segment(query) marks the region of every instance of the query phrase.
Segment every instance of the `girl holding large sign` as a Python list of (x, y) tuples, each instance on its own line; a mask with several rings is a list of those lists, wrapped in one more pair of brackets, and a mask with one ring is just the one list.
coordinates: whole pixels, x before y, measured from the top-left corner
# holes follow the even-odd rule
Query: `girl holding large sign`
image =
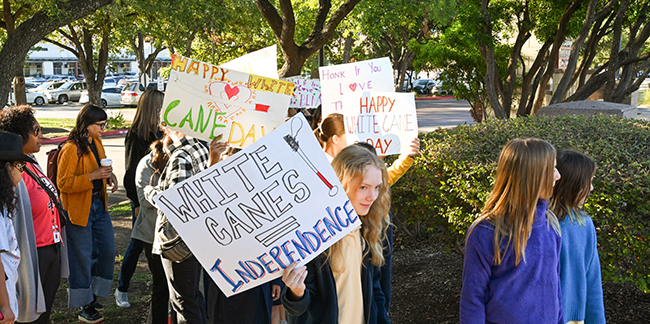
[(294, 263), (285, 269), (283, 280), (287, 286), (282, 293), (283, 304), (294, 323), (309, 323), (318, 318), (320, 323), (347, 323), (390, 323), (384, 305), (384, 296), (379, 286), (380, 268), (384, 262), (382, 247), (386, 229), (383, 220), (390, 206), (390, 199), (387, 170), (383, 161), (366, 149), (355, 146), (349, 146), (338, 153), (332, 162), (334, 168), (356, 212), (360, 217), (363, 226), (349, 234), (331, 247), (324, 253), (304, 266), (298, 267)]

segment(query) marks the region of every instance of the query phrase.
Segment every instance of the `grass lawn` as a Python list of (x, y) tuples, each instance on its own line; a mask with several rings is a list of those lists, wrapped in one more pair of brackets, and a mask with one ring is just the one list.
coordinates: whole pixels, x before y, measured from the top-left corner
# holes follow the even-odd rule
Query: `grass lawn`
[[(68, 118), (59, 119), (57, 118), (36, 118), (43, 129), (44, 138), (46, 139), (67, 136), (72, 128), (75, 126), (76, 119)], [(111, 127), (110, 122), (106, 131), (110, 131), (120, 129), (128, 128), (131, 126), (131, 122), (122, 120), (119, 125), (120, 127)]]

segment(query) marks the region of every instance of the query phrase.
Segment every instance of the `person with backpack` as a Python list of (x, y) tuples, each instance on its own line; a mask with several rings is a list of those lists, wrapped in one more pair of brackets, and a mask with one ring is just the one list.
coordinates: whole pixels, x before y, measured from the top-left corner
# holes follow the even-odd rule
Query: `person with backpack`
[[(102, 132), (106, 127), (107, 115), (104, 110), (94, 104), (86, 104), (78, 114), (74, 128), (70, 132), (67, 143), (62, 147), (58, 157), (58, 169), (57, 182), (64, 208), (69, 212), (70, 222), (67, 226), (68, 248), (70, 271), (68, 294), (68, 308), (81, 308), (77, 319), (86, 323), (99, 323), (105, 318), (98, 312), (104, 309), (98, 301), (98, 297), (109, 297), (112, 283), (116, 249), (112, 223), (107, 210), (107, 185), (111, 185), (112, 192), (117, 191), (117, 180), (110, 166), (100, 166), (100, 160), (107, 158), (101, 140)], [(81, 151), (81, 157), (77, 154)]]
[(68, 271), (67, 251), (63, 246), (65, 234), (59, 210), (60, 204), (55, 187), (36, 161), (34, 154), (40, 151), (43, 134), (42, 129), (34, 116), (34, 111), (28, 104), (4, 109), (0, 112), (0, 130), (13, 132), (21, 136), (23, 153), (31, 158), (35, 162), (27, 162), (20, 182), (16, 190), (18, 204), (13, 219), (21, 255), (21, 260), (18, 270), (19, 275), (17, 285), (20, 312), (16, 322), (23, 323), (48, 323), (54, 300), (62, 277), (67, 277)]

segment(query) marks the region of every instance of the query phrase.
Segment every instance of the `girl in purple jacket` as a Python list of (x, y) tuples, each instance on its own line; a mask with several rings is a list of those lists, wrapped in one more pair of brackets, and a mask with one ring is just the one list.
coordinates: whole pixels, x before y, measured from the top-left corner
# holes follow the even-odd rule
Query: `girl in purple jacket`
[(561, 178), (555, 166), (556, 152), (552, 145), (540, 139), (516, 139), (507, 143), (500, 154), (494, 186), (480, 217), (472, 224), (467, 235), (460, 306), (460, 323), (563, 323), (561, 290), (559, 277), (561, 241), (558, 220), (547, 209), (546, 199), (551, 197), (555, 182)]

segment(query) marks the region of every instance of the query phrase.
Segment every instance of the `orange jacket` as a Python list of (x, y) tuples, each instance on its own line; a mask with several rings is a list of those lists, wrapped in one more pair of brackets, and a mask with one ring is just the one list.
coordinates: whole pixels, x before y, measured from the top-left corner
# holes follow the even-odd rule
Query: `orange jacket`
[[(62, 148), (58, 157), (57, 185), (60, 191), (62, 204), (64, 208), (68, 211), (70, 220), (73, 224), (86, 227), (91, 207), (93, 184), (88, 175), (98, 169), (98, 165), (95, 158), (90, 150), (80, 158), (77, 156), (77, 146), (73, 143), (68, 142)], [(105, 152), (100, 138), (93, 138), (100, 159), (106, 158)], [(106, 179), (104, 179), (101, 193), (105, 208), (107, 208), (107, 202)]]

